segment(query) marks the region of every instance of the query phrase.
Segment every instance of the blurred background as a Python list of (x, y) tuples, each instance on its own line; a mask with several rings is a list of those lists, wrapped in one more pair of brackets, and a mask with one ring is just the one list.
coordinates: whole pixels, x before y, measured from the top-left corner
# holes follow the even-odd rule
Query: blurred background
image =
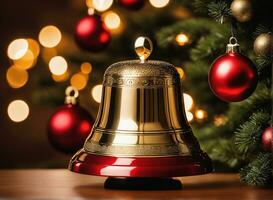
[[(232, 2), (240, 3), (245, 0), (223, 0), (219, 1), (197, 0), (121, 0), (117, 1), (109, 0), (53, 0), (41, 1), (29, 0), (19, 1), (1, 1), (0, 12), (0, 31), (1, 35), (0, 50), (0, 117), (0, 168), (46, 168), (67, 167), (69, 160), (73, 154), (67, 154), (54, 148), (48, 140), (47, 131), (48, 120), (52, 114), (57, 112), (59, 107), (64, 105), (66, 87), (72, 85), (80, 91), (80, 106), (87, 110), (94, 120), (100, 103), (101, 85), (104, 71), (110, 65), (116, 62), (131, 59), (137, 59), (133, 46), (136, 38), (143, 35), (150, 37), (154, 45), (154, 50), (150, 59), (167, 61), (175, 65), (182, 82), (186, 114), (202, 146), (209, 154), (214, 161), (217, 170), (237, 170), (259, 157), (259, 153), (267, 151), (261, 147), (261, 133), (270, 125), (271, 107), (271, 72), (272, 56), (264, 51), (253, 50), (253, 45), (261, 34), (271, 34), (272, 28), (272, 2), (264, 0), (256, 1), (249, 1), (244, 11), (238, 7), (232, 10), (230, 6)], [(231, 35), (236, 36), (242, 50), (255, 64), (257, 68), (259, 82), (256, 90), (247, 100), (232, 104), (219, 100), (210, 90), (207, 75), (212, 62), (225, 52), (225, 48)], [(94, 30), (92, 39), (86, 39), (84, 35), (86, 26), (92, 26)], [(255, 140), (248, 141), (254, 133), (258, 135)], [(251, 116), (262, 112), (261, 118)]]

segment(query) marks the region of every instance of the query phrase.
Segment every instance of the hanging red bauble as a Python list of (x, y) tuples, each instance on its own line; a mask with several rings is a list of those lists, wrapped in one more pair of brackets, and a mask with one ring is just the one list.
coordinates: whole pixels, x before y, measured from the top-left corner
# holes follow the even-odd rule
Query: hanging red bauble
[(133, 10), (137, 10), (141, 9), (144, 5), (145, 4), (145, 0), (118, 0), (119, 5), (120, 5), (128, 9)]
[(109, 45), (111, 37), (110, 33), (106, 28), (104, 24), (99, 15), (90, 15), (83, 18), (77, 23), (75, 33), (75, 39), (79, 47), (83, 49), (84, 50), (95, 52), (101, 51), (103, 50)]
[(217, 58), (212, 65), (209, 74), (209, 83), (212, 90), (216, 96), (225, 101), (232, 102), (242, 101), (252, 94), (256, 87), (257, 83), (257, 74), (256, 69), (252, 61), (248, 58), (240, 53), (239, 45), (235, 37), (230, 38), (230, 42), (227, 46), (227, 50), (225, 54)]
[(93, 120), (89, 113), (84, 109), (78, 105), (77, 101), (78, 93), (77, 89), (70, 86), (66, 91), (66, 98), (65, 105), (57, 109), (50, 118), (47, 127), (48, 137), (50, 142), (56, 149), (65, 153), (73, 153), (81, 148), (90, 132), (93, 125)]
[(262, 147), (264, 150), (265, 151), (269, 152), (273, 151), (273, 127), (271, 126), (267, 128), (266, 128), (262, 134), (261, 143)]

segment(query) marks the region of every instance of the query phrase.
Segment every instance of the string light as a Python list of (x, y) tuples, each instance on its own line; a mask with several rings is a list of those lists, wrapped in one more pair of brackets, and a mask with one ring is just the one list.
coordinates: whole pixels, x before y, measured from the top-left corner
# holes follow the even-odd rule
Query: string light
[(196, 111), (195, 114), (195, 118), (200, 121), (202, 121), (207, 118), (207, 112), (204, 110), (200, 109)]
[(28, 72), (25, 70), (23, 70), (14, 66), (11, 66), (7, 71), (6, 75), (6, 79), (11, 88), (18, 88), (22, 87), (27, 83), (28, 79)]
[(169, 1), (170, 0), (149, 0), (150, 4), (155, 7), (158, 8), (162, 8), (168, 5)]
[(183, 46), (189, 43), (189, 39), (188, 35), (187, 35), (184, 33), (179, 33), (176, 37), (175, 39), (177, 43), (179, 46)]
[(94, 86), (91, 92), (93, 99), (98, 103), (102, 102), (101, 101), (102, 89), (102, 85), (97, 85), (95, 86)]
[(39, 41), (43, 47), (51, 48), (57, 46), (61, 40), (61, 33), (59, 29), (55, 26), (50, 25), (41, 29), (40, 33), (39, 34)]
[[(95, 9), (101, 12), (106, 10), (110, 8), (112, 6), (113, 2), (113, 0), (92, 0), (92, 4)], [(86, 4), (89, 5), (91, 4)]]
[(49, 68), (52, 74), (57, 75), (61, 75), (65, 73), (68, 67), (67, 64), (66, 60), (62, 57), (60, 56), (56, 56), (52, 58), (49, 63)]
[(186, 111), (187, 111), (191, 110), (194, 104), (193, 99), (189, 94), (183, 93), (184, 105)]
[(181, 80), (183, 80), (185, 75), (184, 70), (180, 67), (176, 67), (176, 69), (179, 74)]
[(73, 86), (79, 90), (80, 90), (84, 89), (87, 84), (88, 79), (87, 76), (81, 73), (77, 73), (75, 74), (71, 77), (71, 78), (70, 82), (72, 86)]
[(193, 121), (193, 115), (190, 111), (186, 111), (186, 117), (188, 121), (189, 122)]
[(9, 58), (13, 60), (17, 60), (23, 57), (26, 53), (28, 49), (29, 45), (27, 40), (25, 39), (16, 39), (12, 41), (9, 45), (7, 50), (7, 54)]
[(15, 122), (21, 122), (25, 120), (28, 117), (29, 113), (29, 107), (25, 101), (21, 100), (13, 100), (8, 106), (8, 110), (7, 108), (8, 115), (11, 120)]
[(87, 74), (91, 73), (92, 69), (92, 65), (90, 63), (86, 62), (85, 62), (81, 64), (81, 71), (83, 74)]
[(116, 29), (118, 29), (120, 26), (121, 22), (120, 18), (118, 14), (112, 11), (107, 11), (109, 12), (104, 13), (102, 17), (103, 20), (107, 28), (111, 30)]
[(219, 126), (223, 125), (227, 122), (227, 118), (223, 115), (222, 114), (220, 115), (216, 115), (214, 118), (214, 122), (215, 126)]

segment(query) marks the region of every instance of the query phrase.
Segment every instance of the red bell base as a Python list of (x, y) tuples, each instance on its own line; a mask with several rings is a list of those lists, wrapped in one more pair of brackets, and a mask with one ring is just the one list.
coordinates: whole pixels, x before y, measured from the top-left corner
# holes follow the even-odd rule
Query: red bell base
[(74, 172), (93, 175), (112, 177), (175, 177), (182, 176), (199, 175), (211, 172), (212, 170), (212, 164), (210, 159), (206, 153), (202, 153), (197, 156), (182, 156), (160, 157), (124, 157), (102, 156), (100, 155), (88, 154), (83, 148), (74, 155), (69, 164), (69, 169)]

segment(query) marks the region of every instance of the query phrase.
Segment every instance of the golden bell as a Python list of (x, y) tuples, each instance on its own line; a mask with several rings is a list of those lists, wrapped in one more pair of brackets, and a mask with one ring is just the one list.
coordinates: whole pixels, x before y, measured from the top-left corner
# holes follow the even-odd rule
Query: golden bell
[(202, 151), (197, 140), (194, 136), (185, 114), (183, 102), (181, 95), (182, 93), (179, 75), (174, 66), (166, 62), (158, 61), (146, 61), (152, 50), (152, 44), (150, 40), (144, 37), (141, 37), (136, 40), (135, 48), (140, 60), (134, 60), (119, 62), (112, 65), (107, 69), (104, 75), (101, 103), (99, 109), (96, 121), (91, 132), (84, 145), (83, 149), (76, 153), (70, 162), (69, 169), (75, 172), (95, 175), (115, 177), (168, 177), (194, 175), (207, 173), (212, 170), (211, 162), (207, 154)]

